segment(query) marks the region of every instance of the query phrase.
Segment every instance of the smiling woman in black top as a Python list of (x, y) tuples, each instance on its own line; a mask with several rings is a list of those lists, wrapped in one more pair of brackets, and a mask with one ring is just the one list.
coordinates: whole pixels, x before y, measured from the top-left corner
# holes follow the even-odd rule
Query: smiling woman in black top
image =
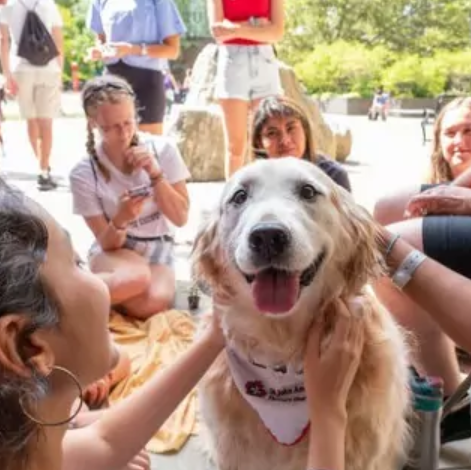
[(277, 158), (287, 156), (293, 156), (310, 160), (326, 173), (330, 178), (345, 189), (350, 192), (351, 187), (348, 175), (344, 168), (334, 160), (316, 152), (316, 145), (313, 139), (313, 131), (311, 123), (304, 110), (293, 101), (285, 97), (273, 96), (262, 100), (255, 113), (252, 136), (252, 148), (256, 158)]

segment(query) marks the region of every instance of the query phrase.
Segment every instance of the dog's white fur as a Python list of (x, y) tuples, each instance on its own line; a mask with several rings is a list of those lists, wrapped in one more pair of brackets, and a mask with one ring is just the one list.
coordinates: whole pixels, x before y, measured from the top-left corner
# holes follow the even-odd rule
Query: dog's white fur
[[(395, 470), (405, 450), (408, 437), (406, 417), (409, 406), (408, 377), (405, 340), (400, 329), (366, 286), (373, 277), (382, 272), (375, 246), (375, 225), (365, 210), (355, 204), (351, 196), (311, 163), (287, 157), (278, 160), (260, 161), (243, 168), (227, 183), (216, 215), (207, 224), (195, 242), (195, 271), (216, 289), (226, 289), (232, 293), (231, 306), (220, 314), (222, 326), (230, 345), (243, 356), (254, 358), (265, 364), (301, 364), (308, 330), (315, 316), (321, 315), (329, 324), (335, 321), (336, 312), (329, 307), (332, 300), (341, 297), (348, 300), (359, 297), (366, 330), (366, 342), (358, 373), (351, 391), (348, 404), (348, 424), (346, 440), (346, 461), (348, 470)], [(239, 393), (228, 369), (227, 356), (223, 352), (203, 380), (200, 389), (202, 415), (210, 434), (215, 457), (220, 470), (302, 470), (306, 468), (308, 438), (293, 446), (283, 446), (277, 443), (266, 430), (258, 416)], [(292, 311), (276, 317), (260, 313), (255, 309), (249, 285), (241, 272), (252, 273), (256, 271), (248, 241), (249, 230), (261, 221), (282, 222), (291, 233), (292, 242), (285, 268), (292, 271), (303, 271), (325, 249), (327, 255), (312, 283), (302, 290), (298, 301)], [(311, 184), (319, 193), (314, 199), (304, 200), (301, 196), (301, 186)], [(236, 205), (230, 198), (242, 187), (249, 195), (245, 202)], [(315, 433), (323, 430), (311, 429)]]

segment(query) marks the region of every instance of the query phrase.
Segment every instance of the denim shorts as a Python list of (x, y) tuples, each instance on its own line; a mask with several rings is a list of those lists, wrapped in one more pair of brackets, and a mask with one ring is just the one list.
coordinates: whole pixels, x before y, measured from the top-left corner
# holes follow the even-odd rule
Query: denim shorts
[(218, 49), (215, 94), (218, 99), (237, 99), (248, 101), (260, 99), (273, 95), (283, 95), (279, 73), (278, 61), (271, 45), (220, 45)]
[[(167, 235), (153, 238), (139, 238), (128, 235), (122, 248), (131, 250), (137, 253), (143, 257), (152, 265), (165, 265), (174, 268), (174, 242), (173, 238)], [(88, 259), (102, 252), (101, 248), (97, 242), (95, 242), (90, 249), (88, 253)]]

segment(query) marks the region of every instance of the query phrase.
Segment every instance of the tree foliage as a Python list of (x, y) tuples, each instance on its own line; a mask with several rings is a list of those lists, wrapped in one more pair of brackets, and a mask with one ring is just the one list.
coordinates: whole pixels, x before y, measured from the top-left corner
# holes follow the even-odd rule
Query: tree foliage
[(298, 56), (304, 51), (311, 50), (319, 44), (331, 44), (340, 40), (360, 43), (370, 47), (381, 45), (393, 51), (401, 52), (406, 51), (416, 53), (422, 56), (432, 54), (436, 49), (455, 50), (469, 46), (471, 42), (471, 0), (296, 0), (286, 0), (287, 31), (285, 39), (279, 49), (285, 59)]

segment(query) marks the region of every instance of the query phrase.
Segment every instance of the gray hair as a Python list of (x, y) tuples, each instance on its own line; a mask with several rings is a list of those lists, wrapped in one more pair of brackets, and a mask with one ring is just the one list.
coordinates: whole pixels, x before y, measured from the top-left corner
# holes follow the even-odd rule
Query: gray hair
[[(26, 360), (27, 356), (26, 348), (30, 335), (39, 329), (52, 327), (58, 324), (59, 319), (57, 306), (39, 270), (45, 259), (49, 240), (47, 227), (42, 219), (33, 209), (33, 203), (21, 192), (12, 188), (0, 179), (0, 318), (9, 314), (23, 314), (27, 319), (18, 343), (19, 354)], [(31, 405), (45, 396), (48, 390), (47, 381), (32, 370), (31, 378), (20, 377), (0, 365), (0, 462), (4, 463), (3, 470), (13, 465), (26, 465), (30, 442), (38, 435), (39, 428), (27, 418), (19, 402)]]

